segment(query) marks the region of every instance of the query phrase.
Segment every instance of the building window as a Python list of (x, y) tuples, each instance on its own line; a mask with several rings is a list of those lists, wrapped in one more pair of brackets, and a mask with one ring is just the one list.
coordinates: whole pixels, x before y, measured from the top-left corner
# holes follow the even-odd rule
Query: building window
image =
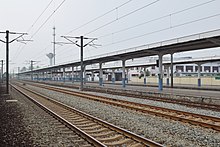
[(183, 72), (183, 66), (176, 66), (176, 71), (181, 72)]
[(219, 72), (219, 70), (218, 66), (213, 66), (213, 71), (211, 72)]
[(140, 75), (138, 74), (131, 74), (132, 77), (138, 77)]
[(206, 72), (210, 72), (210, 66), (204, 66), (204, 71)]
[[(198, 72), (198, 66), (195, 66), (195, 72)], [(200, 71), (202, 71), (202, 65), (200, 68)]]
[(192, 72), (193, 70), (193, 66), (186, 66), (186, 72)]

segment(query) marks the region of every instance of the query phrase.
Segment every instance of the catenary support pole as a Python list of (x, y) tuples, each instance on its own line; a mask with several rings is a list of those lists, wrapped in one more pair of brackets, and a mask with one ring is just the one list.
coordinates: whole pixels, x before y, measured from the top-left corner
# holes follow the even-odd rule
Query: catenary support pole
[(94, 81), (94, 71), (92, 71), (91, 74), (91, 81)]
[(129, 67), (128, 69), (127, 67), (125, 77), (126, 81), (127, 85), (129, 81)]
[(171, 88), (173, 88), (173, 82), (174, 84), (173, 79), (173, 72), (174, 74), (173, 69), (173, 53), (169, 54), (171, 55), (171, 63), (170, 68), (171, 72), (170, 77), (171, 75)]
[(112, 73), (112, 82), (114, 85), (115, 81), (115, 70), (113, 68)]
[(65, 67), (63, 67), (63, 81), (64, 83), (66, 79), (65, 74)]
[(51, 68), (50, 73), (50, 81), (53, 81), (53, 70)]
[(159, 54), (159, 74), (158, 75), (159, 83), (158, 87), (161, 92), (163, 89), (163, 75), (162, 64), (163, 60), (162, 62), (163, 58), (163, 54)]
[(31, 60), (30, 63), (31, 61), (31, 79), (33, 82), (33, 62), (35, 62)]
[[(9, 43), (11, 43), (15, 41), (19, 41), (17, 40), (23, 36), (23, 35), (27, 35), (27, 33), (23, 33), (9, 32), (7, 29), (6, 32), (0, 32), (2, 35), (2, 33), (6, 34), (6, 41), (0, 40), (1, 42), (6, 43), (6, 94), (9, 94)], [(21, 35), (16, 38), (10, 41), (9, 40), (9, 34), (19, 34)], [(32, 41), (30, 40), (24, 40), (24, 37), (22, 41)]]
[(170, 66), (167, 66), (167, 84), (166, 82), (167, 86), (169, 86), (169, 82), (170, 74)]
[(3, 70), (3, 64), (4, 60), (1, 60), (1, 83), (3, 83), (3, 73), (4, 75)]
[[(55, 38), (55, 34), (56, 36), (55, 31), (55, 27), (53, 27), (54, 32), (53, 35), (53, 52), (54, 64), (55, 66), (55, 57), (56, 59), (55, 54), (56, 56), (55, 51), (55, 44), (56, 46)], [(52, 64), (51, 63), (51, 65), (52, 65)]]
[(80, 55), (81, 58), (79, 59), (81, 60), (80, 65), (81, 65), (80, 76), (80, 90), (83, 91), (83, 46), (84, 48), (83, 40), (83, 36), (80, 36), (81, 41), (80, 50), (81, 48)]
[(74, 66), (72, 66), (72, 83), (74, 83)]
[(9, 94), (9, 32), (7, 29), (6, 34), (6, 94)]
[(125, 76), (125, 64), (126, 60), (122, 60), (122, 85), (124, 89), (126, 86), (125, 79), (126, 81)]
[(39, 72), (36, 73), (37, 79), (38, 82), (39, 80)]
[(99, 86), (103, 86), (103, 76), (102, 63), (100, 61), (99, 66)]
[(83, 73), (84, 84), (86, 84), (86, 65), (84, 65), (83, 67), (84, 75)]
[(198, 66), (198, 87), (201, 87), (201, 64), (197, 64)]
[(147, 82), (146, 81), (146, 67), (144, 67), (144, 83), (145, 87)]
[[(83, 48), (87, 46), (88, 45), (92, 46), (96, 45), (92, 42), (95, 40), (97, 40), (97, 38), (89, 38), (82, 36), (78, 37), (64, 36), (60, 36), (62, 37), (69, 41), (70, 42), (72, 43), (70, 44), (74, 44), (79, 47), (80, 47), (80, 63), (81, 67), (80, 72), (80, 85), (79, 90), (81, 90), (82, 92), (83, 88), (83, 82), (84, 84), (83, 79)], [(71, 40), (72, 38), (76, 39), (80, 39), (81, 40), (80, 43), (81, 41), (80, 45), (76, 43), (78, 42), (76, 40), (75, 42)], [(90, 40), (88, 43), (84, 44), (83, 41), (85, 39)]]

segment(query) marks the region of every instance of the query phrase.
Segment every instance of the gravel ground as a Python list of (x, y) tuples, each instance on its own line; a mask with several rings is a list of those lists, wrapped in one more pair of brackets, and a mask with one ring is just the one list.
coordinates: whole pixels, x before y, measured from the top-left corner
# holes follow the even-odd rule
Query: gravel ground
[[(216, 117), (220, 117), (220, 113), (212, 110), (210, 110), (198, 108), (189, 107), (182, 105), (175, 104), (162, 102), (150, 100), (137, 98), (128, 97), (115, 95), (110, 94), (100, 93), (88, 91), (83, 91), (86, 93), (88, 93), (101, 96), (105, 96), (107, 97), (116, 99), (129, 101), (143, 104), (147, 104), (149, 105), (162, 107), (172, 109), (183, 111), (194, 113), (205, 115), (213, 116)], [(67, 88), (63, 87), (58, 87), (61, 88), (76, 91), (78, 91), (75, 89)], [(54, 87), (56, 87), (55, 85)]]
[(22, 113), (20, 110), (19, 106), (14, 102), (9, 103), (7, 102), (6, 104), (6, 100), (11, 99), (10, 96), (4, 96), (0, 95), (0, 146), (32, 146), (33, 144), (32, 140), (30, 138), (30, 134), (27, 130), (26, 132), (24, 125), (25, 126), (22, 121), (23, 117)]
[[(220, 117), (220, 113), (215, 111), (205, 109), (189, 107), (182, 105), (175, 104), (162, 102), (150, 100), (137, 98), (128, 97), (115, 95), (110, 94), (100, 93), (88, 91), (83, 91), (86, 93), (92, 94), (94, 95), (105, 96), (111, 98), (133, 102), (144, 104), (155, 106), (157, 106), (172, 109), (183, 111), (194, 113), (205, 115), (213, 116), (216, 117)], [(75, 91), (77, 90), (63, 87), (61, 88), (66, 89)], [(60, 88), (62, 87), (58, 87)]]
[(169, 103), (162, 102), (150, 100), (142, 99), (138, 98), (134, 98), (122, 96), (113, 95), (109, 94), (100, 93), (90, 92), (85, 92), (88, 93), (96, 95), (105, 96), (107, 97), (116, 99), (129, 101), (143, 104), (147, 104), (149, 105), (162, 107), (172, 109), (183, 111), (195, 113), (199, 114), (212, 116), (216, 117), (220, 117), (220, 113), (215, 111), (205, 109), (189, 107), (181, 105)]
[[(192, 147), (201, 146), (214, 146), (212, 147), (220, 146), (220, 133), (211, 129), (207, 129), (200, 127), (171, 120), (145, 114), (143, 114), (129, 110), (124, 109), (93, 101), (68, 95), (46, 90), (41, 88), (34, 87), (27, 84), (27, 86), (43, 94), (45, 94), (55, 99), (65, 103), (90, 114), (100, 118), (114, 124), (131, 131), (145, 137), (153, 140), (159, 143), (161, 143), (167, 146), (194, 146)], [(127, 100), (127, 97), (122, 98)]]
[(0, 113), (1, 122), (0, 131), (1, 131), (0, 146), (49, 146), (53, 147), (64, 146), (70, 146), (79, 147), (83, 144), (87, 144), (83, 140), (76, 135), (76, 134), (65, 127), (51, 116), (28, 100), (16, 92), (14, 90), (11, 94), (11, 98), (19, 101), (15, 102), (7, 103), (1, 100)]

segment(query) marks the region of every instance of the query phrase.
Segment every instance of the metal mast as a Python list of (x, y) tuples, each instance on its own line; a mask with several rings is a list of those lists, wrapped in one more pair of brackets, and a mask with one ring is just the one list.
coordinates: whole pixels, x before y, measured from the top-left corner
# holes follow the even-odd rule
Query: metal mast
[[(22, 37), (25, 35), (27, 35), (27, 33), (23, 33), (9, 32), (9, 30), (6, 30), (6, 32), (0, 32), (2, 35), (2, 33), (6, 34), (6, 41), (4, 41), (0, 39), (0, 42), (2, 42), (6, 44), (6, 94), (9, 94), (9, 44), (15, 41), (21, 42), (30, 41), (32, 40), (26, 40)], [(9, 40), (9, 36), (10, 34), (15, 35), (20, 35), (14, 39), (13, 38), (10, 42)], [(19, 38), (22, 38), (20, 41)]]
[(53, 28), (54, 31), (53, 36), (53, 48), (54, 60), (54, 66), (55, 64), (55, 43), (56, 45), (55, 38), (56, 34), (55, 33), (55, 25)]

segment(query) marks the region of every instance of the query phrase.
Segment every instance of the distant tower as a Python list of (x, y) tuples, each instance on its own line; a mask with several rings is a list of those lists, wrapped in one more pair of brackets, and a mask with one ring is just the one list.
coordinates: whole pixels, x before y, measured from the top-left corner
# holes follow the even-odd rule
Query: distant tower
[(55, 25), (53, 28), (54, 33), (53, 34), (53, 53), (54, 63), (53, 63), (55, 66), (55, 54), (56, 56), (55, 51), (55, 47), (56, 43), (55, 38), (56, 35), (55, 30)]
[(52, 53), (47, 54), (46, 55), (50, 60), (50, 66), (52, 66), (53, 61), (52, 63), (54, 56), (54, 54)]

